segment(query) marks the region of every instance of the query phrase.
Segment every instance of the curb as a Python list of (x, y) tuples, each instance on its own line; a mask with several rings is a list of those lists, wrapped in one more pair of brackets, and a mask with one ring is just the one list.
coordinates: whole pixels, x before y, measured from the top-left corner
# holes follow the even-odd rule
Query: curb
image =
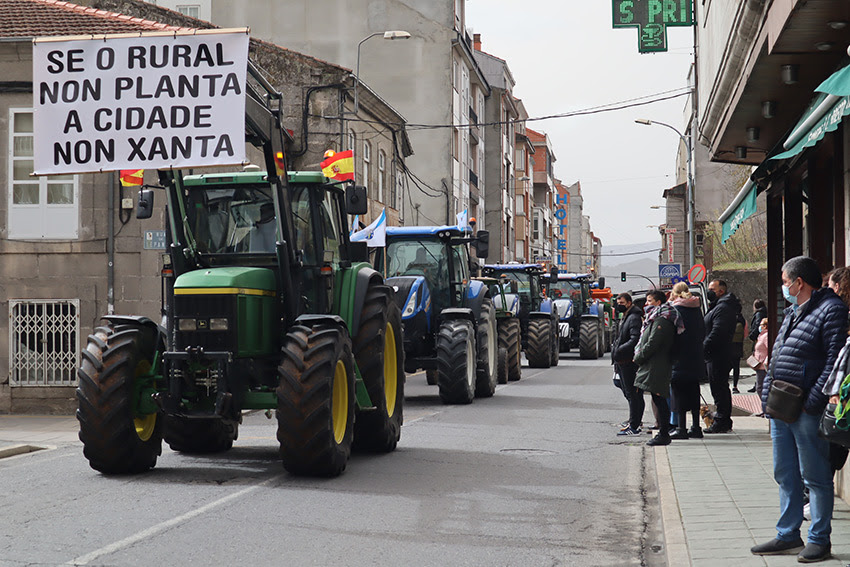
[(38, 451), (45, 449), (47, 447), (36, 446), (25, 444), (16, 444), (0, 448), (0, 459)]
[(681, 519), (678, 499), (676, 493), (666, 447), (655, 447), (654, 452), (661, 513), (661, 517), (668, 565), (673, 566), (692, 565)]

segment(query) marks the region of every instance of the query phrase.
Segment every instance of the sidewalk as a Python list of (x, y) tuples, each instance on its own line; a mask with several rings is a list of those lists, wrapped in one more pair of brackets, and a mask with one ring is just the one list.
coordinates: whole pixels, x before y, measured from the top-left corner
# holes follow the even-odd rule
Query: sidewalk
[(78, 443), (78, 436), (79, 424), (74, 416), (11, 415), (0, 415), (0, 458), (30, 452), (44, 448), (48, 448)]
[[(733, 415), (733, 431), (727, 434), (707, 435), (702, 439), (675, 441), (669, 446), (654, 448), (667, 553), (668, 565), (702, 567), (722, 565), (772, 567), (799, 565), (795, 555), (754, 557), (749, 550), (754, 545), (776, 537), (775, 525), (779, 512), (778, 488), (773, 478), (772, 446), (767, 420), (757, 417)], [(818, 565), (843, 566), (850, 563), (850, 506), (836, 496), (832, 532), (832, 551), (835, 557)], [(740, 408), (753, 405), (753, 395), (733, 393), (733, 406)], [(750, 378), (739, 383), (742, 393), (753, 384)], [(801, 531), (805, 542), (809, 523), (804, 521)], [(711, 395), (704, 385), (703, 394), (710, 403)]]

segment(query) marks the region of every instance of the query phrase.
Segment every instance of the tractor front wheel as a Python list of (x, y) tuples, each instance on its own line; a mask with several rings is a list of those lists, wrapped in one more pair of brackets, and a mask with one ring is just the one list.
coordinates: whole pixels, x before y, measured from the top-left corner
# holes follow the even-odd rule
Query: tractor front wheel
[(552, 347), (550, 321), (546, 319), (541, 318), (529, 320), (526, 354), (530, 368), (548, 368), (551, 364), (552, 355), (551, 354)]
[(579, 350), (581, 359), (595, 359), (599, 357), (599, 348), (598, 325), (596, 320), (590, 319), (584, 319), (580, 322), (579, 333)]
[(508, 380), (508, 353), (505, 348), (499, 347), (498, 352), (497, 362), (498, 368), (498, 380), (497, 380), (499, 384), (507, 384)]
[(468, 404), (473, 401), (475, 390), (476, 373), (475, 366), (474, 329), (472, 323), (466, 320), (448, 320), (441, 325), (436, 339), (437, 361), (437, 381), (441, 400), (446, 404)]
[(404, 384), (405, 378), (403, 345), (400, 310), (391, 297), (390, 287), (382, 285), (371, 285), (368, 290), (361, 315), (361, 321), (357, 336), (353, 339), (353, 352), (363, 381), (375, 409), (359, 413), (355, 421), (354, 448), (376, 452), (389, 452), (395, 449), (400, 438), (403, 416)]
[(276, 391), (278, 402), (277, 414), (278, 426), (277, 436), (284, 468), (292, 474), (333, 477), (343, 473), (350, 456), (353, 436), (355, 393), (354, 387), (355, 377), (351, 342), (346, 328), (330, 323), (320, 323), (310, 327), (296, 325), (287, 333), (282, 350), (282, 361), (278, 369), (280, 381)]
[(475, 396), (483, 398), (492, 397), (495, 392), (497, 381), (497, 331), (495, 313), (490, 299), (486, 298), (482, 301), (480, 316), (478, 320), (477, 341), (477, 375), (475, 391)]
[(551, 339), (551, 366), (557, 366), (560, 359), (560, 349), (559, 328), (557, 319), (553, 319), (551, 323), (550, 333)]
[(156, 329), (141, 325), (111, 324), (96, 328), (93, 334), (89, 335), (86, 348), (82, 352), (82, 363), (78, 373), (79, 383), (76, 394), (79, 403), (76, 416), (80, 424), (79, 437), (83, 444), (83, 451), (92, 468), (106, 474), (124, 474), (144, 472), (154, 467), (162, 448), (162, 419), (157, 413), (139, 414), (138, 409), (140, 390), (137, 380), (150, 373), (157, 341)]
[(516, 381), (521, 379), (521, 332), (520, 319), (512, 318), (501, 320), (499, 327), (499, 347), (507, 350), (508, 356), (508, 368), (507, 379), (510, 381)]

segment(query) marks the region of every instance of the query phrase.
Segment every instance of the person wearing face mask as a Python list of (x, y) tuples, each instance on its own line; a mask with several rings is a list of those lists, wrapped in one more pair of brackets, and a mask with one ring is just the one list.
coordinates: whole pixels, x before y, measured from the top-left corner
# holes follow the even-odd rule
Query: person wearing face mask
[(633, 400), (636, 396), (634, 392), (634, 382), (638, 367), (634, 360), (635, 348), (639, 341), (642, 322), (642, 314), (640, 309), (632, 303), (632, 297), (627, 293), (621, 293), (617, 299), (616, 308), (618, 312), (623, 314), (618, 333), (612, 348), (612, 361), (619, 376), (624, 394), (629, 404), (629, 418), (628, 423), (624, 424), (618, 435), (639, 435), (641, 431), (641, 425), (644, 408), (642, 403), (639, 408)]
[[(699, 382), (704, 378), (705, 372), (703, 349), (703, 342), (705, 333), (703, 317), (701, 311), (699, 298), (691, 293), (687, 284), (683, 282), (674, 284), (670, 297), (671, 302), (683, 321), (685, 329), (674, 344), (676, 349), (673, 355), (674, 361), (671, 380), (671, 392), (672, 410), (676, 413), (678, 426), (671, 434), (672, 439), (702, 438), (703, 434), (700, 425), (700, 401)], [(689, 412), (692, 416), (692, 426), (690, 430), (686, 430), (686, 417)]]
[(653, 401), (658, 409), (658, 419), (659, 429), (657, 435), (646, 443), (651, 446), (670, 444), (670, 412), (667, 400), (670, 390), (673, 363), (672, 348), (676, 335), (684, 332), (685, 326), (677, 310), (668, 304), (664, 293), (656, 289), (647, 293), (645, 317), (638, 346), (635, 353), (634, 361), (638, 366), (635, 382), (635, 396), (640, 413), (643, 414), (643, 392), (649, 392)]
[(707, 298), (713, 306), (704, 318), (705, 336), (703, 343), (704, 353), (709, 382), (716, 409), (713, 425), (703, 431), (710, 434), (730, 432), (733, 424), (731, 417), (732, 400), (729, 385), (729, 376), (733, 360), (732, 342), (735, 331), (737, 316), (741, 311), (741, 304), (737, 297), (728, 291), (727, 284), (722, 280), (712, 280), (708, 287)]
[[(824, 389), (847, 336), (848, 308), (829, 286), (821, 288), (822, 278), (818, 264), (811, 257), (799, 256), (787, 261), (782, 268), (782, 293), (791, 306), (785, 310), (783, 322), (773, 345), (768, 372), (761, 393), (764, 409), (773, 380), (789, 382), (803, 391), (803, 411), (793, 423), (771, 418), (771, 433), (774, 461), (774, 477), (779, 487), (780, 515), (776, 525), (777, 535), (775, 539), (752, 548), (751, 552), (758, 555), (798, 553), (798, 561), (804, 563), (822, 561), (831, 556), (831, 522), (833, 507), (833, 473), (829, 457), (829, 443), (818, 435), (818, 425), (829, 395)], [(803, 520), (803, 486), (808, 487), (811, 519), (807, 543), (804, 548), (799, 531)]]

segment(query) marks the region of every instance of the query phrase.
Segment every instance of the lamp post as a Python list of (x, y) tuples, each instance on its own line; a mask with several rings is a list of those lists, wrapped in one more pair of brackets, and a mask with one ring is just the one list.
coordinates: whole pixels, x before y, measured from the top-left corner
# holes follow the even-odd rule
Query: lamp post
[(635, 119), (636, 123), (649, 126), (655, 124), (664, 126), (674, 131), (685, 145), (687, 153), (687, 181), (688, 203), (688, 225), (687, 229), (688, 233), (689, 260), (692, 265), (695, 261), (694, 253), (695, 249), (694, 218), (694, 192), (692, 170), (692, 155), (691, 140), (690, 136), (687, 138), (676, 128), (666, 123), (644, 119)]
[(374, 37), (383, 36), (383, 39), (391, 40), (402, 39), (408, 39), (412, 36), (409, 32), (401, 30), (390, 30), (392, 31), (375, 32), (364, 38), (358, 43), (356, 65), (354, 91), (354, 113), (357, 113), (359, 109), (358, 88), (358, 84), (360, 81), (360, 56), (362, 44)]

